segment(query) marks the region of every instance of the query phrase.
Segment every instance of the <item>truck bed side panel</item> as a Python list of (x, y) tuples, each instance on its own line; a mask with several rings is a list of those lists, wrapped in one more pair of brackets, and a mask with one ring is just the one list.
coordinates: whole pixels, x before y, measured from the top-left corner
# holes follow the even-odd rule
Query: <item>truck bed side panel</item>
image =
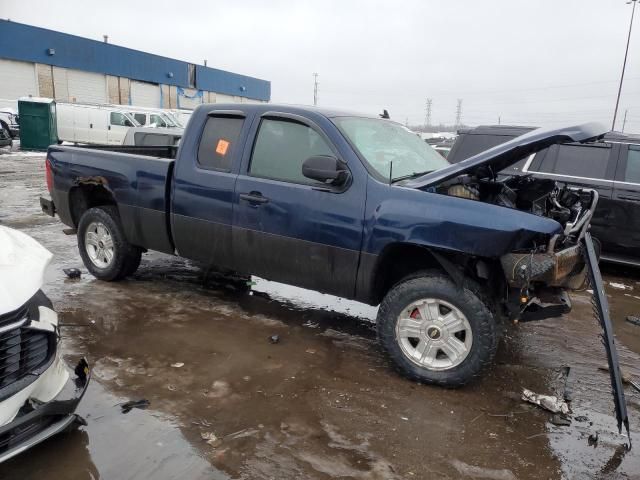
[(110, 193), (117, 205), (127, 240), (134, 245), (173, 254), (173, 247), (166, 221), (168, 207), (166, 193), (167, 178), (173, 162), (169, 160), (136, 155), (105, 151), (91, 150), (73, 147), (51, 147), (48, 153), (54, 176), (54, 190), (52, 194), (59, 216), (65, 224), (76, 227), (80, 218), (73, 218), (70, 198), (74, 189), (95, 186), (100, 186)]

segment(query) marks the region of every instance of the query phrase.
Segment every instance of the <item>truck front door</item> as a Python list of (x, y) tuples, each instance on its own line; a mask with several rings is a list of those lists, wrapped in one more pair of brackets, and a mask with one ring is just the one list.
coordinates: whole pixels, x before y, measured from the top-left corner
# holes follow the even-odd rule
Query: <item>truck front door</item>
[(245, 154), (242, 168), (237, 180), (234, 198), (233, 240), (235, 257), (239, 270), (272, 280), (343, 296), (353, 296), (362, 236), (366, 181), (357, 174), (349, 184), (340, 188), (332, 188), (302, 176), (302, 163), (313, 155), (329, 155), (341, 157), (338, 150), (323, 130), (315, 123), (296, 115), (269, 113), (254, 122), (253, 131), (255, 138), (253, 149)]
[(234, 162), (242, 153), (242, 146), (246, 136), (245, 117), (242, 111), (212, 111), (209, 115), (198, 133), (199, 143), (194, 145), (188, 142), (183, 145), (176, 167), (173, 184), (171, 220), (173, 236), (176, 248), (180, 255), (202, 262), (209, 266), (227, 269), (234, 269), (231, 228), (232, 220), (233, 192), (240, 161)]

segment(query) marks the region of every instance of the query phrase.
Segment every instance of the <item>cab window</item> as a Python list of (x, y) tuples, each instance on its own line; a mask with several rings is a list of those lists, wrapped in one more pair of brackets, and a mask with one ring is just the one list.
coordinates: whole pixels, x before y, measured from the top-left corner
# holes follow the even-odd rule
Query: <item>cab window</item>
[(221, 171), (230, 171), (235, 152), (238, 152), (238, 143), (244, 120), (243, 118), (231, 117), (211, 117), (207, 119), (199, 145), (197, 160), (199, 165), (204, 168)]
[(266, 119), (262, 120), (252, 155), (249, 171), (249, 175), (295, 183), (307, 184), (316, 182), (303, 176), (302, 171), (302, 163), (310, 157), (318, 155), (334, 156), (332, 150), (320, 134), (308, 126), (296, 122), (281, 120)]
[(115, 126), (119, 126), (132, 127), (133, 125), (131, 121), (123, 114), (119, 112), (111, 112), (110, 115), (110, 124)]
[(150, 123), (152, 124), (156, 124), (156, 126), (161, 127), (167, 127), (166, 123), (163, 118), (159, 115), (155, 114), (151, 114), (150, 117)]

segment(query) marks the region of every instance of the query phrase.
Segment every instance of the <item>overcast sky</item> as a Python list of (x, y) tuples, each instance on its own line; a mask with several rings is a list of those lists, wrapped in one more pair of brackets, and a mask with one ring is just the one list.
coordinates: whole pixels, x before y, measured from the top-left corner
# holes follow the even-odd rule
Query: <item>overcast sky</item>
[[(416, 125), (424, 123), (426, 98), (433, 98), (432, 123), (454, 123), (457, 98), (462, 99), (462, 119), (465, 124), (501, 123), (543, 125), (592, 120), (611, 123), (631, 11), (625, 0), (517, 0), (343, 1), (195, 0), (183, 2), (156, 0), (99, 1), (81, 0), (0, 0), (0, 17), (100, 40), (108, 33), (111, 43), (198, 63), (208, 60), (208, 65), (272, 81), (272, 102), (313, 103), (313, 72), (319, 72), (319, 104), (376, 113), (387, 107), (394, 119)], [(625, 108), (629, 110), (626, 131), (640, 132), (640, 10), (638, 6), (617, 127), (621, 128)]]

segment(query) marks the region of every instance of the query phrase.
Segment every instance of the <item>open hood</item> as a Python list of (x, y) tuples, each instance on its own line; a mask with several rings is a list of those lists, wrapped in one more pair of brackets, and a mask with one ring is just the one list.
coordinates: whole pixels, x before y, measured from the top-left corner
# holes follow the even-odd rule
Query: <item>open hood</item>
[(402, 186), (413, 188), (423, 188), (437, 185), (445, 181), (463, 174), (473, 173), (479, 177), (485, 177), (494, 176), (500, 171), (528, 156), (544, 149), (556, 143), (593, 141), (603, 137), (608, 131), (604, 126), (598, 123), (586, 123), (578, 125), (560, 128), (548, 129), (536, 129), (502, 144), (489, 149), (460, 162), (411, 180), (401, 183)]

